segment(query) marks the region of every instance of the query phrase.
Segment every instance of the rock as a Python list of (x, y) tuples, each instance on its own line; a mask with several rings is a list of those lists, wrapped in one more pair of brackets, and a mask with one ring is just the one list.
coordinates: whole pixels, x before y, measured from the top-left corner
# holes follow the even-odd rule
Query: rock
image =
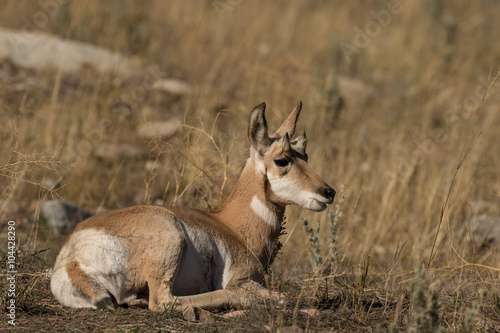
[(57, 180), (49, 177), (50, 178), (46, 178), (41, 181), (41, 184), (46, 187), (51, 189), (55, 188), (58, 184)]
[(268, 43), (262, 42), (258, 44), (257, 43), (256, 51), (262, 56), (267, 56), (269, 55), (271, 50), (271, 46)]
[(55, 234), (68, 234), (73, 231), (78, 223), (94, 215), (94, 213), (83, 209), (69, 202), (58, 200), (51, 200), (43, 203), (40, 208), (40, 219), (46, 222)]
[(182, 127), (182, 122), (176, 119), (165, 121), (156, 121), (148, 122), (139, 126), (137, 130), (137, 135), (141, 138), (147, 140), (158, 138), (166, 139), (170, 138), (176, 134)]
[(321, 312), (317, 309), (301, 309), (300, 312), (305, 314), (311, 317), (315, 317), (319, 315), (320, 313)]
[(344, 96), (348, 102), (363, 100), (375, 95), (376, 91), (374, 87), (358, 79), (353, 78), (344, 76), (339, 76), (337, 82), (338, 88), (342, 96)]
[(45, 33), (38, 32), (16, 31), (0, 29), (0, 58), (8, 58), (14, 63), (19, 66), (38, 70), (43, 69), (59, 69), (63, 72), (75, 72), (85, 65), (90, 65), (98, 71), (104, 73), (110, 73), (122, 77), (129, 77), (136, 76), (143, 71), (142, 65), (137, 61), (116, 52), (111, 51), (105, 48), (82, 42), (62, 39), (56, 36)]
[(159, 171), (162, 166), (160, 162), (156, 160), (147, 160), (144, 165), (144, 169), (148, 172), (154, 172)]
[(246, 314), (247, 311), (245, 310), (238, 310), (230, 312), (229, 312), (221, 316), (224, 318), (231, 318), (240, 317)]
[(500, 217), (496, 216), (484, 215), (478, 215), (473, 218), (471, 227), (472, 229), (472, 233), (473, 241), (477, 244), (481, 246), (500, 246)]
[(172, 78), (166, 79), (158, 79), (153, 85), (151, 89), (175, 95), (185, 95), (191, 93), (191, 86), (187, 83), (181, 80)]
[(166, 204), (163, 200), (159, 198), (155, 198), (152, 202), (151, 204), (157, 206), (165, 206)]
[(140, 205), (147, 204), (161, 206), (165, 204), (165, 203), (161, 198), (156, 196), (154, 192), (150, 189), (146, 189), (138, 192), (133, 196), (133, 201), (136, 205)]
[(94, 154), (97, 157), (107, 161), (114, 161), (118, 159), (142, 159), (147, 157), (148, 153), (146, 149), (129, 144), (125, 143), (121, 144), (102, 143), (95, 149)]

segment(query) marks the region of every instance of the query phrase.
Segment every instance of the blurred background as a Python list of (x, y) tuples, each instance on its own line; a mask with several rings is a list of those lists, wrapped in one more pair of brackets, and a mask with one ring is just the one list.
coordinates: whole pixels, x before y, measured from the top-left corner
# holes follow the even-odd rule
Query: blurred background
[[(92, 212), (144, 203), (187, 206), (214, 210), (233, 185), (248, 152), (247, 125), (250, 109), (265, 100), (270, 129), (276, 129), (300, 99), (304, 106), (297, 130), (307, 132), (309, 165), (338, 191), (334, 205), (338, 272), (359, 272), (369, 256), (377, 281), (392, 283), (402, 277), (398, 273), (412, 271), (418, 261), (440, 268), (461, 265), (465, 261), (496, 265), (500, 238), (492, 237), (500, 212), (500, 82), (492, 83), (500, 63), (500, 4), (496, 1), (380, 1), (281, 1), (212, 0), (208, 1), (74, 1), (58, 0), (1, 1), (0, 24), (2, 34), (0, 68), (0, 220), (16, 220), (19, 244), (45, 250), (50, 266), (65, 235), (57, 235), (36, 216), (43, 202), (54, 199), (65, 200)], [(297, 274), (313, 271), (311, 252), (300, 218), (304, 217), (313, 225), (320, 220), (321, 254), (327, 253), (330, 233), (328, 213), (312, 213), (292, 206), (288, 208), (283, 253), (278, 257), (277, 268), (297, 269)], [(483, 235), (473, 222), (481, 215), (496, 221)]]

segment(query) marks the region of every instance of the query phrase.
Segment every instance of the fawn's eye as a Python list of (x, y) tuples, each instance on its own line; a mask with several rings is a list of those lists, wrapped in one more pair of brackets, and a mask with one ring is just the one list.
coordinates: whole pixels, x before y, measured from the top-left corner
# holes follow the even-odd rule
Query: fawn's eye
[(281, 168), (281, 167), (285, 167), (289, 165), (290, 163), (287, 159), (283, 158), (279, 159), (274, 160), (275, 165)]

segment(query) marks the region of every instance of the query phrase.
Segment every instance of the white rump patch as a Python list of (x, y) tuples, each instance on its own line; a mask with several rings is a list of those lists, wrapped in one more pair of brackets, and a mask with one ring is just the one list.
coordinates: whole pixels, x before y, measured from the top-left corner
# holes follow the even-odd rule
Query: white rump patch
[(270, 226), (275, 229), (277, 229), (281, 226), (276, 215), (255, 196), (254, 195), (252, 199), (251, 206), (252, 210)]
[[(102, 230), (84, 229), (73, 234), (69, 240), (63, 247), (58, 255), (51, 279), (51, 290), (58, 301), (65, 306), (76, 307), (96, 307), (91, 300), (82, 295), (74, 288), (65, 268), (69, 263), (77, 262), (92, 284), (95, 292), (95, 300), (109, 299), (109, 294), (113, 295), (119, 304), (127, 303), (136, 298), (135, 293), (129, 293), (126, 288), (127, 284), (127, 250), (116, 236), (111, 235)], [(113, 306), (110, 301), (110, 309)]]

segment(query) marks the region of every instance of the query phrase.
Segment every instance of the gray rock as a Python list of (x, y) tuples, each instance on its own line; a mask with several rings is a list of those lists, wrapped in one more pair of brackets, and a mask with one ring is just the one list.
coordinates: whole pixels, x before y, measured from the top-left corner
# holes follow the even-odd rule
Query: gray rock
[(500, 246), (500, 216), (481, 215), (477, 215), (472, 220), (472, 233), (473, 241), (477, 244), (481, 246)]
[(40, 208), (40, 220), (45, 221), (55, 234), (67, 234), (71, 233), (79, 222), (94, 215), (94, 213), (83, 209), (70, 202), (59, 200), (51, 200), (43, 203)]
[(119, 159), (141, 159), (147, 157), (148, 153), (146, 149), (129, 144), (124, 143), (120, 144), (102, 143), (95, 149), (94, 154), (97, 157), (109, 161), (113, 161)]
[(344, 76), (338, 76), (338, 87), (342, 95), (344, 95), (350, 100), (354, 101), (361, 98), (367, 98), (376, 95), (376, 89), (372, 86), (358, 79), (353, 78)]
[(187, 83), (181, 80), (172, 78), (165, 79), (160, 79), (155, 82), (152, 87), (153, 90), (161, 91), (167, 93), (174, 95), (185, 95), (191, 93), (191, 86)]
[(127, 57), (123, 55), (109, 50), (105, 48), (77, 41), (65, 40), (53, 35), (47, 33), (19, 31), (0, 29), (0, 58), (8, 58), (19, 66), (34, 69), (59, 69), (63, 72), (74, 72), (80, 69), (84, 65), (89, 65), (100, 72), (107, 73), (112, 73), (124, 77), (130, 77), (135, 76), (142, 70), (142, 65), (136, 60)]
[(156, 121), (148, 122), (139, 126), (137, 130), (137, 134), (141, 139), (149, 140), (157, 138), (161, 138), (166, 139), (170, 138), (178, 132), (182, 127), (182, 122), (176, 119), (165, 121)]
[(161, 206), (165, 204), (163, 200), (161, 198), (155, 197), (155, 194), (150, 190), (144, 190), (136, 193), (133, 198), (134, 203), (137, 205), (149, 204), (154, 205)]

